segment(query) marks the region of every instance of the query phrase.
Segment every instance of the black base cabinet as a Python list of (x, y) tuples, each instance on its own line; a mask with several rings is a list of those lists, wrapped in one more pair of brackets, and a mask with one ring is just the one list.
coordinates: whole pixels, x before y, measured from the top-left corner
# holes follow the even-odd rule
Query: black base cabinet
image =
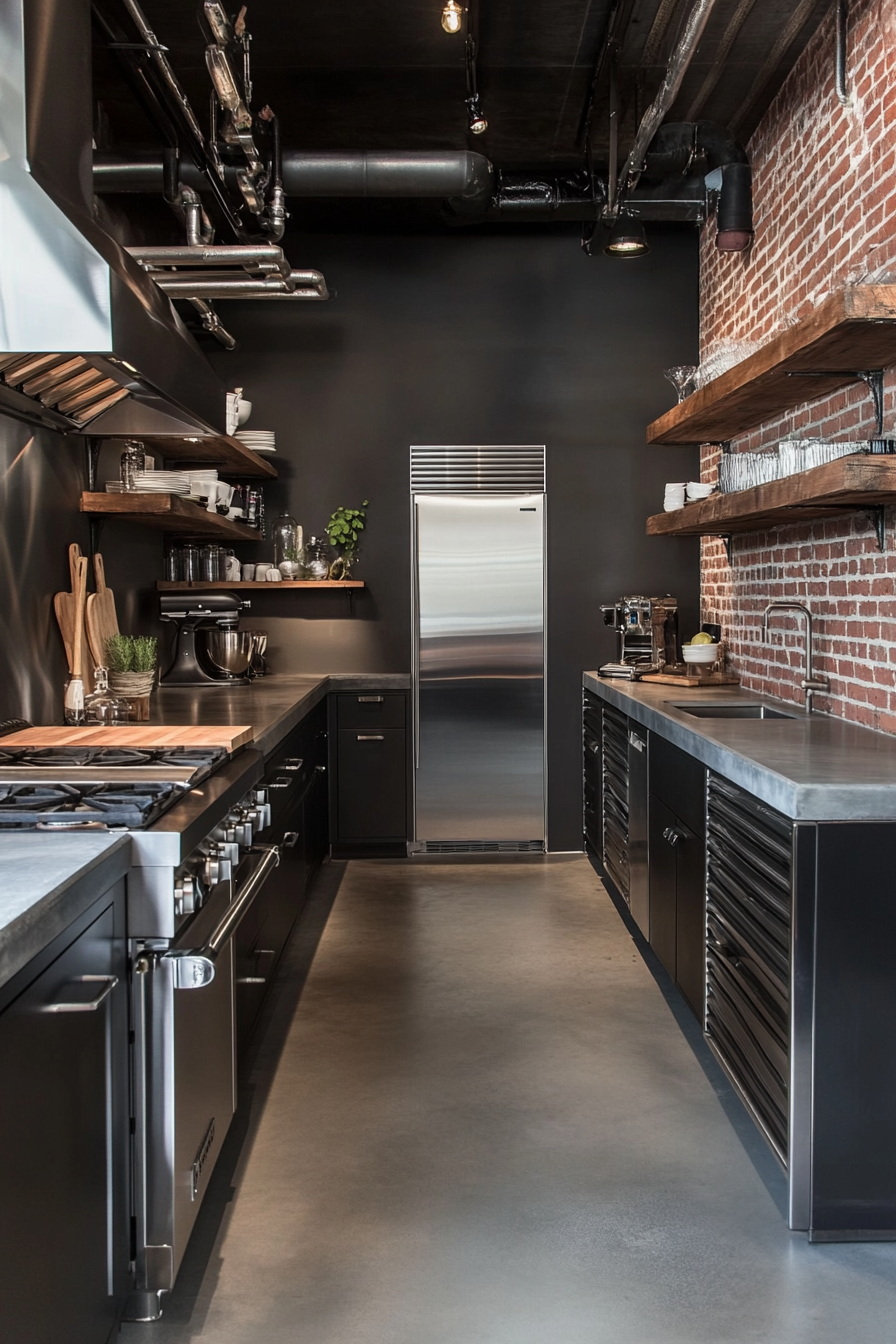
[(332, 855), (339, 858), (404, 856), (407, 852), (409, 789), (409, 767), (406, 693), (339, 693), (331, 697), (330, 721), (331, 737), (331, 772), (330, 805)]
[(270, 756), (260, 787), (267, 789), (273, 812), (271, 827), (258, 837), (261, 844), (277, 844), (281, 851), (281, 863), (268, 878), (254, 906), (240, 924), (234, 937), (237, 1035), (237, 1056), (246, 1048), (287, 941), (328, 848), (327, 753), (327, 709), (323, 703), (310, 713)]
[(649, 736), (648, 761), (650, 795), (648, 804), (649, 900), (649, 942), (699, 1020), (703, 1021), (705, 968), (705, 881), (706, 843), (705, 838), (706, 770), (699, 762), (652, 732)]
[(0, 1339), (12, 1344), (103, 1344), (116, 1329), (127, 1293), (130, 1255), (128, 1175), (129, 1143), (128, 1022), (124, 881), (118, 883), (0, 993), (0, 1075), (5, 1093), (0, 1108)]

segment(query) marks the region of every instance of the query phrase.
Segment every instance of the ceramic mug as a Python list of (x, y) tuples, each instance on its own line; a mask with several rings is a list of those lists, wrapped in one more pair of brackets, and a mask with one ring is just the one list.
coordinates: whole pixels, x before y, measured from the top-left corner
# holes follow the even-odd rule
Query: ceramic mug
[(265, 577), (268, 582), (278, 582), (282, 580), (282, 576), (278, 568), (274, 566), (270, 566), (268, 569)]
[(268, 572), (272, 567), (269, 563), (264, 562), (256, 564), (255, 569), (255, 582), (262, 582), (266, 580)]
[(256, 577), (256, 564), (243, 564), (241, 571), (241, 577), (242, 581), (247, 582), (255, 581)]

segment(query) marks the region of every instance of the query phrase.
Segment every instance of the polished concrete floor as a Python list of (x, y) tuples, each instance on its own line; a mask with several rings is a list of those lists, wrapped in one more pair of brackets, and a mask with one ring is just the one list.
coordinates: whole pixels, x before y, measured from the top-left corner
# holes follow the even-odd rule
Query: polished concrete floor
[(358, 863), (330, 868), (297, 930), (272, 999), (241, 1105), (177, 1285), (160, 1324), (124, 1326), (123, 1344), (511, 1344), (880, 1344), (896, 1337), (896, 1244), (811, 1246), (782, 1219), (783, 1178), (704, 1047), (695, 1024), (647, 953), (647, 962), (584, 857), (510, 862)]

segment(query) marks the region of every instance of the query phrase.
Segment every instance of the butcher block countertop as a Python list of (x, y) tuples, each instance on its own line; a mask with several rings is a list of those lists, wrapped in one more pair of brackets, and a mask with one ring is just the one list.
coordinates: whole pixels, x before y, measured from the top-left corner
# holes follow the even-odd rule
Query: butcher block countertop
[(37, 727), (25, 729), (0, 739), (4, 747), (53, 747), (68, 746), (156, 748), (173, 747), (222, 747), (231, 753), (254, 739), (253, 726), (245, 724), (228, 728), (215, 726), (151, 725), (136, 724), (112, 727)]

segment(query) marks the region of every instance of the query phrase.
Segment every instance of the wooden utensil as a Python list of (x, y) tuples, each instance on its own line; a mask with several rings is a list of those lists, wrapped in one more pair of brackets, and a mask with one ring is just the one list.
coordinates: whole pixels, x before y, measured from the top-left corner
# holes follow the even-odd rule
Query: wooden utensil
[(84, 703), (84, 685), (82, 677), (82, 653), (84, 642), (84, 607), (85, 603), (88, 561), (86, 557), (80, 557), (77, 562), (77, 570), (74, 582), (75, 620), (72, 648), (71, 678), (66, 689), (65, 702), (66, 715), (83, 717)]
[(106, 645), (109, 638), (119, 633), (114, 594), (106, 585), (103, 559), (100, 553), (95, 553), (93, 559), (96, 584), (96, 592), (87, 596), (86, 613), (86, 628), (89, 645), (93, 660), (98, 665), (107, 666), (107, 658)]
[[(62, 592), (56, 594), (54, 600), (54, 609), (62, 636), (70, 673), (73, 665), (73, 657), (74, 635), (76, 623), (76, 607), (74, 593), (78, 562), (82, 558), (80, 547), (72, 543), (69, 547), (69, 560), (72, 591), (68, 593)], [(82, 646), (82, 680), (92, 689), (94, 664), (88, 648)]]

